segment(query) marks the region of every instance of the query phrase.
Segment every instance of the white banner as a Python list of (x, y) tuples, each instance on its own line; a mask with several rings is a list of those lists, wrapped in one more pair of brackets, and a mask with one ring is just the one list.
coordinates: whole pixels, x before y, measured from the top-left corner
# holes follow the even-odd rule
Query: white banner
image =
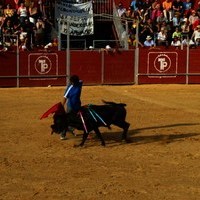
[(69, 24), (69, 31), (70, 35), (77, 36), (81, 36), (94, 34), (94, 30), (93, 13), (92, 1), (90, 2), (76, 4), (68, 3), (64, 2), (64, 0), (61, 0), (57, 2), (56, 7), (56, 17), (58, 20), (59, 25), (58, 26), (62, 34), (67, 34), (68, 30), (68, 22)]

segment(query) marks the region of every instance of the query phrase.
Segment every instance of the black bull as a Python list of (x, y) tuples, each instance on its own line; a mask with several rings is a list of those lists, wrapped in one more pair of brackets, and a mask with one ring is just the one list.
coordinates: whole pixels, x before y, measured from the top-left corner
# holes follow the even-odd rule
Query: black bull
[(99, 130), (99, 127), (106, 127), (110, 128), (110, 125), (114, 125), (118, 127), (123, 129), (122, 137), (122, 141), (123, 140), (127, 142), (127, 132), (130, 125), (129, 123), (125, 121), (126, 117), (126, 113), (127, 113), (125, 108), (126, 104), (120, 103), (108, 102), (104, 102), (105, 105), (94, 105), (82, 106), (80, 111), (77, 113), (74, 112), (66, 113), (65, 112), (57, 114), (55, 113), (53, 117), (54, 121), (54, 125), (51, 125), (52, 130), (52, 134), (53, 132), (57, 133), (61, 133), (63, 131), (67, 131), (67, 128), (70, 126), (76, 129), (84, 131), (81, 143), (77, 146), (83, 146), (88, 136), (89, 132), (94, 131), (100, 140), (102, 145), (105, 146), (105, 142)]

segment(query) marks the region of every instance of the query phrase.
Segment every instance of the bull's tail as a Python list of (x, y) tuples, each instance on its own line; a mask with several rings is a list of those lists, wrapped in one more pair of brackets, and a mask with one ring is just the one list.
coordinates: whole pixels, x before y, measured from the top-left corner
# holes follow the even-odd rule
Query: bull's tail
[(116, 105), (125, 107), (127, 105), (124, 103), (120, 103), (110, 102), (103, 100), (102, 101), (103, 103), (109, 105)]

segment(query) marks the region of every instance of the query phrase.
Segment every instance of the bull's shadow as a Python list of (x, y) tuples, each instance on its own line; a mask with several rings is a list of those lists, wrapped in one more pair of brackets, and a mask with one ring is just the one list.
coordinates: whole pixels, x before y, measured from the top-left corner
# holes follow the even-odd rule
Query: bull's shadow
[[(174, 128), (182, 126), (193, 126), (200, 125), (200, 124), (196, 123), (181, 123), (179, 124), (173, 124), (161, 126), (157, 126), (147, 127), (137, 129), (129, 130), (128, 133), (129, 143), (136, 144), (136, 145), (157, 142), (169, 143), (176, 142), (180, 141), (185, 138), (192, 137), (199, 135), (200, 135), (200, 131), (199, 133), (190, 133), (172, 134), (174, 133), (168, 134), (162, 134), (152, 135), (138, 136), (139, 133), (141, 133), (146, 130), (152, 130), (168, 128)], [(102, 136), (104, 137), (106, 144), (108, 144), (112, 146), (119, 145), (120, 141), (121, 142), (121, 137), (122, 133), (121, 131), (113, 132), (106, 131), (102, 132)], [(123, 144), (125, 144), (124, 143), (120, 143)]]

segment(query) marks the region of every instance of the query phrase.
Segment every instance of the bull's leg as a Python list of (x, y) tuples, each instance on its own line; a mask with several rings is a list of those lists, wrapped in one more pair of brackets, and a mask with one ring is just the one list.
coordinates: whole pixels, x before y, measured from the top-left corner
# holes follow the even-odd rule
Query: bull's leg
[(127, 143), (128, 142), (127, 138), (127, 134), (130, 124), (128, 122), (124, 121), (120, 122), (115, 123), (117, 122), (113, 123), (113, 124), (123, 129), (122, 138), (122, 142), (124, 139)]
[(97, 136), (101, 141), (101, 145), (104, 146), (105, 146), (105, 142), (100, 131), (99, 130), (97, 126), (94, 130)]
[(127, 143), (128, 142), (127, 135), (127, 134), (130, 124), (126, 122), (124, 122), (124, 124), (122, 128), (123, 128), (122, 138), (122, 142), (124, 139)]
[(84, 131), (84, 132), (81, 143), (78, 145), (82, 147), (84, 144), (87, 138), (89, 133), (88, 133)]

